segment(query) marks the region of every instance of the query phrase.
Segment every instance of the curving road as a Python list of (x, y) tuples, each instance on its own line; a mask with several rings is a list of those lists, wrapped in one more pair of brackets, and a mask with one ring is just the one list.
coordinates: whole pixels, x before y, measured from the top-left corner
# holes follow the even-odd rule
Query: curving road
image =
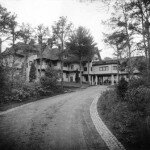
[(108, 150), (106, 145), (97, 132), (90, 117), (90, 113), (89, 109), (92, 102), (94, 98), (99, 92), (103, 91), (107, 87), (98, 86), (90, 87), (86, 89), (79, 90), (75, 92), (61, 95), (41, 100), (25, 105), (7, 113), (0, 116), (0, 150)]

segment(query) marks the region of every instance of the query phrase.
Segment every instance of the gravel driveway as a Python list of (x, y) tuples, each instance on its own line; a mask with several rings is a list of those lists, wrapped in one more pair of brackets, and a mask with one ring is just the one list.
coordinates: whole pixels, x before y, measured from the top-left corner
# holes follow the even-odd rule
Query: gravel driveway
[(16, 110), (5, 114), (0, 116), (0, 150), (45, 150), (99, 150), (107, 150), (106, 145), (97, 132), (90, 117), (90, 113), (89, 109), (94, 97), (102, 90), (106, 87), (98, 86), (94, 86), (71, 93), (69, 93), (37, 101), (19, 108)]

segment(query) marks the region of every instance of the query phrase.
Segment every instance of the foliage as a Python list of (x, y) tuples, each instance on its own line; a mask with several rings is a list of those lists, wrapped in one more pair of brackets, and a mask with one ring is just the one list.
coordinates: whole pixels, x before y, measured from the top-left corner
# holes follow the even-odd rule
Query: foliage
[(65, 52), (66, 42), (67, 41), (70, 34), (72, 30), (72, 23), (68, 23), (67, 17), (61, 16), (57, 22), (55, 22), (55, 23), (52, 27), (53, 34), (55, 38), (57, 47), (59, 48), (59, 53), (58, 55), (61, 62), (61, 87), (63, 90), (63, 60), (64, 56), (63, 58)]
[(139, 88), (137, 87), (144, 86), (145, 85), (145, 81), (144, 78), (140, 77), (136, 78), (132, 78), (129, 83), (128, 85), (128, 89)]
[(29, 74), (29, 81), (31, 82), (35, 80), (36, 78), (36, 68), (34, 63), (32, 62)]
[(138, 111), (139, 113), (142, 112), (140, 113), (145, 113), (146, 109), (146, 105), (148, 104), (150, 96), (150, 89), (147, 88), (143, 86), (138, 86), (140, 87), (135, 87), (131, 89), (127, 90), (127, 92), (125, 94), (125, 98), (129, 105), (128, 108), (132, 111)]
[(138, 150), (149, 149), (150, 145), (149, 141), (150, 135), (150, 110), (149, 112), (150, 106), (150, 90), (149, 88), (145, 86), (145, 82), (143, 82), (143, 80), (139, 78), (140, 79), (132, 79), (128, 86), (128, 87), (124, 93), (124, 102), (120, 99), (118, 99), (117, 90), (117, 89), (110, 90), (103, 93), (98, 103), (98, 109), (106, 123), (114, 133), (120, 142), (121, 142), (125, 145), (127, 149), (134, 149)]
[(5, 34), (5, 35), (10, 32), (10, 28), (12, 24), (13, 22), (14, 24), (15, 16), (14, 15), (10, 15), (12, 14), (6, 10), (8, 9), (4, 8), (0, 3), (0, 36), (1, 36)]
[(0, 103), (4, 102), (8, 93), (10, 93), (10, 91), (9, 86), (7, 81), (8, 81), (5, 69), (1, 64), (0, 67)]
[(117, 92), (118, 98), (123, 100), (125, 96), (125, 94), (127, 90), (128, 86), (128, 82), (123, 78), (122, 77), (120, 81), (119, 79), (119, 81), (116, 88), (117, 90)]
[(58, 72), (55, 70), (49, 67), (48, 67), (45, 72), (45, 75), (40, 79), (41, 87), (39, 90), (42, 96), (43, 95), (51, 95), (55, 93), (60, 91), (60, 89), (57, 83), (58, 81), (57, 82), (58, 78)]
[(89, 55), (91, 51), (94, 51), (95, 45), (94, 40), (93, 42), (93, 38), (90, 34), (89, 31), (85, 28), (80, 26), (76, 31), (76, 33), (71, 35), (70, 39), (69, 37), (69, 42), (67, 44), (68, 48), (70, 52), (71, 53), (78, 56), (79, 58), (79, 60), (81, 60), (85, 57)]
[(95, 48), (95, 44), (93, 38), (87, 29), (81, 26), (75, 31), (76, 32), (71, 35), (67, 44), (67, 46), (69, 53), (70, 53), (78, 57), (80, 64), (80, 82), (82, 85), (81, 68), (81, 63), (84, 61), (91, 60), (90, 56), (91, 57), (93, 57), (94, 52)]
[(28, 44), (31, 40), (32, 34), (33, 34), (33, 30), (29, 24), (26, 24), (22, 23), (22, 24), (19, 31), (18, 32), (18, 36), (22, 39), (24, 44)]
[(11, 93), (11, 97), (9, 97), (9, 101), (26, 101), (30, 99), (35, 97), (36, 98), (38, 97), (38, 93), (37, 89), (39, 86), (39, 84), (37, 83), (32, 83), (34, 84), (30, 83), (26, 83), (21, 80), (17, 80), (19, 81), (15, 81), (13, 85), (13, 88)]

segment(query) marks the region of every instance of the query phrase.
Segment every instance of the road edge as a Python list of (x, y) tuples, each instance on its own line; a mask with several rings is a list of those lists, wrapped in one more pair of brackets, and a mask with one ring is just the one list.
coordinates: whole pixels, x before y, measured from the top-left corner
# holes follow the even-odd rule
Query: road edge
[(97, 131), (106, 144), (109, 149), (112, 150), (125, 150), (124, 146), (123, 146), (111, 132), (107, 127), (100, 117), (97, 110), (97, 103), (101, 94), (101, 92), (99, 95), (95, 97), (90, 107), (90, 115), (94, 125)]

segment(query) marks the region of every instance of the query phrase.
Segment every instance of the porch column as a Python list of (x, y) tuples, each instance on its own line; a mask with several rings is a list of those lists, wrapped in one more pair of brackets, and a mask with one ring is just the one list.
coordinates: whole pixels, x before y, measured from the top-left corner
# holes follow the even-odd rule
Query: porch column
[(98, 78), (96, 74), (95, 79), (96, 86), (98, 83)]
[(116, 79), (117, 84), (119, 80), (119, 76), (117, 74)]
[(114, 85), (114, 75), (111, 75), (111, 85)]
[(91, 85), (95, 84), (93, 82), (93, 75), (92, 77), (91, 75), (92, 79)]
[(91, 86), (91, 75), (89, 75), (89, 82)]

